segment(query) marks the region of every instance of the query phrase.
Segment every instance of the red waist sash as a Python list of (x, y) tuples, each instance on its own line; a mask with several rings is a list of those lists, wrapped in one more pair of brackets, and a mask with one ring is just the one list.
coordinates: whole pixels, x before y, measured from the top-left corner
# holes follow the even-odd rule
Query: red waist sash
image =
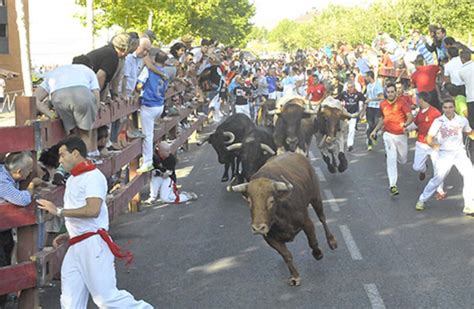
[(115, 243), (113, 242), (108, 233), (105, 229), (100, 229), (95, 232), (88, 232), (72, 238), (69, 241), (69, 245), (73, 245), (92, 236), (96, 235), (100, 235), (102, 239), (106, 242), (109, 248), (115, 257), (126, 260), (126, 266), (130, 265), (133, 260), (133, 254), (129, 251), (124, 250)]

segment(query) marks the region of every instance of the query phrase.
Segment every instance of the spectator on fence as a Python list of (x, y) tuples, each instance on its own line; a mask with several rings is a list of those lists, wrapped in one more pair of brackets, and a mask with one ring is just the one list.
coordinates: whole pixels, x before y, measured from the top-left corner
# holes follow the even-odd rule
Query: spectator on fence
[(119, 64), (119, 59), (123, 58), (127, 55), (129, 46), (129, 35), (126, 33), (122, 33), (115, 36), (111, 41), (111, 43), (88, 53), (87, 56), (91, 61), (93, 70), (96, 74), (100, 89), (102, 93), (101, 95), (104, 96), (106, 87), (114, 76)]
[(50, 214), (65, 218), (67, 233), (59, 236), (52, 243), (56, 246), (69, 239), (70, 246), (64, 258), (61, 270), (61, 308), (86, 308), (90, 294), (95, 304), (100, 308), (154, 308), (143, 301), (136, 301), (131, 294), (126, 291), (117, 289), (114, 257), (125, 258), (130, 262), (132, 257), (131, 252), (125, 252), (112, 241), (107, 232), (109, 226), (108, 211), (106, 203), (107, 189), (107, 183), (104, 176), (91, 161), (86, 159), (87, 153), (86, 147), (82, 140), (76, 137), (69, 137), (61, 143), (59, 150), (60, 162), (71, 175), (67, 181), (64, 196), (64, 208), (58, 208), (52, 202), (42, 199), (37, 200), (38, 207), (49, 212)]
[[(21, 152), (19, 153), (12, 153), (6, 156), (3, 164), (0, 164), (0, 204), (7, 202), (19, 206), (28, 206), (31, 202), (35, 187), (43, 182), (39, 178), (35, 178), (31, 181), (26, 190), (19, 190), (19, 182), (28, 178), (33, 169), (33, 160), (30, 153), (25, 152)], [(0, 267), (11, 265), (11, 258), (14, 246), (14, 242), (12, 237), (11, 229), (6, 230), (0, 230)], [(6, 301), (8, 295), (0, 295), (0, 308), (2, 308)]]
[(99, 92), (100, 87), (96, 76), (89, 66), (90, 65), (89, 58), (85, 56), (79, 56), (73, 59), (73, 64), (62, 66), (46, 74), (44, 80), (35, 91), (37, 109), (50, 118), (55, 118), (55, 114), (51, 111), (48, 106), (43, 100), (50, 96), (52, 105), (62, 122), (65, 130), (67, 134), (74, 130), (84, 141), (87, 146), (89, 156), (98, 156), (96, 130), (92, 130), (95, 121), (97, 116), (98, 107), (100, 103)]
[(170, 144), (162, 142), (156, 146), (154, 155), (153, 156), (153, 169), (150, 185), (150, 194), (149, 199), (144, 202), (150, 204), (156, 203), (159, 195), (160, 200), (165, 203), (173, 203), (177, 204), (186, 202), (192, 200), (196, 200), (198, 197), (194, 192), (183, 192), (179, 193), (177, 186), (177, 179), (175, 171), (177, 160), (176, 156), (172, 154)]
[[(169, 78), (165, 80), (161, 76), (146, 68), (145, 68), (140, 75), (138, 79), (137, 89), (142, 91), (141, 94), (141, 121), (142, 127), (145, 137), (142, 146), (143, 161), (142, 166), (136, 171), (139, 173), (145, 173), (153, 170), (153, 149), (154, 127), (155, 119), (159, 118), (163, 112), (164, 106), (165, 95), (169, 82)], [(163, 76), (167, 74), (164, 70), (165, 63), (168, 58), (167, 54), (159, 49), (155, 56), (156, 69), (162, 72)]]

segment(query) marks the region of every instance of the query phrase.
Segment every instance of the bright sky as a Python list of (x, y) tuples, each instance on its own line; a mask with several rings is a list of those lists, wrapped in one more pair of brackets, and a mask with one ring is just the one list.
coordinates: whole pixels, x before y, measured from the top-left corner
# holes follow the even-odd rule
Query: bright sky
[(271, 29), (281, 20), (286, 19), (294, 19), (304, 14), (314, 8), (322, 9), (326, 7), (330, 4), (350, 6), (356, 4), (354, 3), (363, 4), (373, 2), (373, 0), (364, 0), (360, 1), (354, 0), (253, 0), (256, 6), (256, 14), (252, 20), (257, 26), (262, 26)]

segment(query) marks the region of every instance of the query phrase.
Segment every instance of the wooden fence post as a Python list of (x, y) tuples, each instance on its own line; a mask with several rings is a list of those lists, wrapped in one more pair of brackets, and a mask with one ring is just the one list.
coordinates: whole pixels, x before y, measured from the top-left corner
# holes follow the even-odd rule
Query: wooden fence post
[[(17, 259), (19, 263), (31, 261), (38, 249), (38, 225), (30, 225), (32, 226), (21, 227), (17, 229), (18, 241)], [(18, 97), (15, 106), (15, 121), (17, 126), (24, 126), (26, 121), (36, 119), (37, 110), (36, 109), (36, 101), (35, 97)], [(39, 298), (38, 291), (35, 287), (30, 289), (22, 290), (19, 299), (19, 308), (26, 309), (39, 307)], [(32, 176), (35, 176), (37, 161), (36, 151), (33, 151), (33, 158), (34, 164)]]

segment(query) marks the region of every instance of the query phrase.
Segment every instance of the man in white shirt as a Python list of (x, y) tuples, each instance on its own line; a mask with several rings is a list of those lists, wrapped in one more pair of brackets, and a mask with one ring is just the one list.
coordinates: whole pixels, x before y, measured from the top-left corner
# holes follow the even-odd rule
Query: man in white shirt
[(93, 130), (93, 125), (96, 119), (98, 108), (100, 104), (99, 83), (96, 75), (91, 68), (91, 62), (87, 56), (82, 55), (74, 58), (72, 65), (64, 65), (46, 74), (44, 80), (35, 91), (36, 103), (38, 111), (50, 118), (57, 118), (44, 101), (49, 95), (51, 98), (51, 102), (62, 123), (67, 135), (72, 129), (80, 136), (86, 144), (88, 152), (88, 156), (94, 157), (99, 156), (97, 145), (97, 130)]
[(464, 207), (463, 212), (467, 215), (474, 215), (474, 173), (472, 164), (467, 156), (463, 141), (463, 133), (468, 134), (471, 139), (474, 139), (474, 134), (466, 118), (460, 116), (455, 113), (455, 104), (453, 100), (445, 100), (442, 105), (443, 115), (435, 119), (430, 128), (426, 137), (426, 143), (435, 150), (439, 150), (438, 158), (435, 167), (435, 172), (434, 176), (425, 187), (416, 204), (416, 210), (424, 210), (426, 201), (433, 195), (438, 187), (443, 181), (451, 169), (454, 164), (463, 178), (463, 191)]
[(465, 95), (465, 89), (464, 82), (460, 79), (459, 74), (460, 69), (464, 66), (459, 56), (459, 50), (453, 46), (448, 49), (449, 62), (444, 66), (444, 76), (445, 88), (447, 84), (452, 84), (455, 91), (457, 95)]
[(462, 68), (459, 71), (459, 75), (460, 79), (464, 82), (468, 109), (468, 118), (470, 126), (474, 128), (474, 64), (471, 60), (471, 50), (463, 50), (460, 57), (463, 64)]
[(63, 141), (59, 149), (60, 162), (71, 175), (67, 180), (64, 196), (64, 208), (58, 208), (51, 202), (43, 199), (37, 200), (38, 207), (47, 211), (53, 215), (65, 218), (65, 222), (68, 233), (59, 236), (52, 242), (55, 246), (69, 239), (69, 246), (61, 268), (61, 308), (86, 309), (90, 293), (95, 304), (100, 308), (154, 308), (149, 304), (143, 301), (138, 301), (127, 291), (117, 289), (114, 262), (114, 257), (125, 258), (130, 262), (132, 257), (131, 252), (124, 252), (112, 241), (107, 232), (109, 226), (108, 211), (106, 203), (107, 189), (107, 182), (104, 175), (98, 170), (92, 162), (86, 159), (86, 147), (83, 141), (77, 137), (73, 136)]

